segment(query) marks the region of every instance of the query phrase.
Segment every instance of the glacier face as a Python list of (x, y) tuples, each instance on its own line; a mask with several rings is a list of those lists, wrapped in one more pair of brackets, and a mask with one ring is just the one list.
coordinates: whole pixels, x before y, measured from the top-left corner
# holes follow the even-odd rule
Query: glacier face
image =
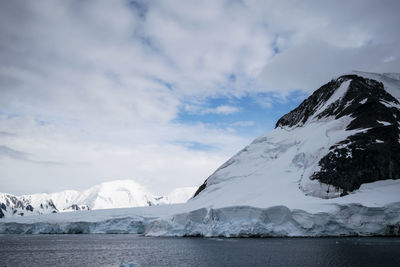
[(0, 193), (0, 217), (18, 216), (22, 216), (53, 213), (60, 212), (118, 208), (134, 207), (178, 203), (184, 202), (194, 195), (196, 188), (192, 187), (177, 188), (166, 196), (156, 196), (146, 190), (147, 189), (132, 180), (118, 180), (110, 182), (106, 182), (95, 186), (81, 192), (73, 190), (67, 190), (60, 192), (48, 194), (37, 194), (17, 196), (9, 194)]
[(0, 234), (89, 234), (126, 233), (150, 236), (194, 236), (217, 237), (241, 237), (298, 236), (370, 236), (374, 235), (395, 236), (400, 236), (400, 202), (380, 207), (368, 207), (358, 204), (336, 205), (331, 212), (309, 213), (303, 210), (292, 210), (284, 206), (275, 206), (267, 208), (259, 208), (247, 206), (241, 206), (218, 208), (202, 208), (168, 216), (155, 217), (155, 212), (152, 216), (128, 215), (121, 215), (114, 217), (111, 212), (108, 216), (96, 214), (97, 211), (89, 211), (82, 215), (79, 221), (64, 217), (65, 214), (54, 214), (52, 219), (49, 215), (41, 216), (42, 218), (47, 216), (46, 220), (22, 221), (8, 221), (0, 224)]
[(275, 206), (267, 208), (258, 208), (247, 206), (239, 206), (214, 209), (206, 208), (196, 210), (182, 214), (178, 214), (166, 219), (156, 220), (147, 223), (143, 234), (153, 236), (200, 236), (213, 237), (217, 236), (228, 237), (241, 237), (296, 236), (336, 236), (340, 235), (347, 236), (355, 235), (359, 236), (378, 235), (400, 235), (400, 203), (394, 203), (387, 206), (376, 208), (367, 207), (357, 204), (337, 205), (335, 211), (328, 213), (324, 212), (312, 214), (301, 210), (291, 210), (284, 206)]

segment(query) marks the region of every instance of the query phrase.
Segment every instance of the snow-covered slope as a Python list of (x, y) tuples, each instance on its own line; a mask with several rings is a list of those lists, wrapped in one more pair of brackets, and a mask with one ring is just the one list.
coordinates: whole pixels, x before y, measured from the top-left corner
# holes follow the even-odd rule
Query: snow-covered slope
[(132, 180), (118, 180), (110, 182), (106, 182), (95, 186), (81, 192), (72, 190), (68, 190), (60, 192), (48, 194), (38, 194), (15, 196), (8, 194), (0, 193), (0, 218), (16, 215), (22, 216), (60, 212), (83, 210), (121, 208), (158, 205), (162, 204), (183, 203), (193, 196), (197, 188), (191, 187), (177, 188), (166, 196), (155, 196), (149, 192), (144, 187)]
[[(332, 202), (320, 200), (338, 197), (345, 199), (347, 194), (357, 195), (359, 187), (364, 184), (387, 179), (400, 179), (400, 137), (399, 133), (400, 113), (399, 93), (400, 89), (399, 74), (384, 74), (358, 73), (358, 75), (344, 75), (333, 80), (316, 91), (298, 107), (281, 118), (274, 130), (258, 138), (229, 160), (210, 176), (198, 190), (195, 197), (192, 201), (201, 206), (209, 204), (218, 207), (238, 205), (248, 205), (266, 207), (270, 205), (284, 205), (288, 207), (306, 209), (310, 204)], [(386, 204), (385, 200), (400, 200), (400, 190), (393, 196), (383, 195), (374, 201)], [(364, 199), (352, 198), (362, 204)], [(378, 81), (367, 78), (374, 76)]]
[(177, 188), (170, 192), (162, 201), (164, 203), (168, 204), (183, 203), (193, 197), (197, 189), (197, 187), (180, 187), (182, 188)]
[(131, 180), (117, 180), (119, 181), (108, 182), (97, 185), (89, 189), (84, 191), (76, 198), (75, 203), (78, 204), (83, 204), (88, 206), (92, 209), (118, 208), (142, 206), (147, 206), (155, 204), (154, 196), (143, 187), (137, 183)]

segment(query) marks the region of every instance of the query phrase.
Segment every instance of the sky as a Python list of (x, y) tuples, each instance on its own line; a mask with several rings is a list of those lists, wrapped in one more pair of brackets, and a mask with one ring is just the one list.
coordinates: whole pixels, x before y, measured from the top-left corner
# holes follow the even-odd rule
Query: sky
[(324, 1), (252, 1), (242, 0), (168, 1), (91, 0), (47, 1), (12, 0), (0, 2), (0, 192), (19, 194), (58, 191), (68, 189), (82, 190), (99, 183), (119, 179), (134, 179), (154, 193), (162, 195), (177, 187), (198, 186), (220, 165), (258, 136), (273, 129), (278, 118), (294, 108), (312, 92), (334, 77), (355, 70), (374, 72), (400, 72), (400, 0)]

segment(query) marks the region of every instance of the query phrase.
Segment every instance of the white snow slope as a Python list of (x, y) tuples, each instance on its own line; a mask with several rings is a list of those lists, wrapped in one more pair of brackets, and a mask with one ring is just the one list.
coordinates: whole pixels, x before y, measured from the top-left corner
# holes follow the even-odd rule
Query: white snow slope
[[(207, 179), (207, 187), (197, 196), (184, 204), (141, 208), (121, 209), (82, 212), (78, 213), (51, 214), (43, 216), (32, 216), (24, 218), (6, 218), (0, 224), (0, 233), (135, 233), (156, 236), (191, 236), (195, 235), (210, 236), (326, 236), (349, 235), (400, 235), (400, 180), (386, 180), (362, 185), (358, 190), (339, 198), (340, 191), (309, 179), (310, 175), (319, 168), (318, 163), (321, 158), (328, 153), (330, 146), (364, 129), (344, 131), (352, 117), (316, 119), (315, 115), (330, 106), (323, 102), (316, 114), (299, 127), (284, 128), (280, 127), (258, 138), (224, 164)], [(400, 74), (375, 74), (358, 72), (357, 75), (375, 79), (383, 82), (389, 93), (398, 98), (400, 89)], [(328, 101), (330, 104), (341, 100), (347, 89), (348, 83), (344, 83)]]

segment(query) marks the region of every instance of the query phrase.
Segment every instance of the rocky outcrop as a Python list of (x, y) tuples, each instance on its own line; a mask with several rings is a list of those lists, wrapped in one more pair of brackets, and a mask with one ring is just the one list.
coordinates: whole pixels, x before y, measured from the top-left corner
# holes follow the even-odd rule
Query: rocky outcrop
[(334, 116), (337, 118), (348, 115), (353, 118), (346, 130), (366, 129), (331, 147), (329, 153), (320, 160), (319, 164), (321, 167), (320, 171), (314, 173), (310, 178), (318, 180), (326, 184), (332, 185), (343, 190), (343, 194), (345, 194), (359, 188), (362, 184), (387, 179), (400, 179), (400, 145), (399, 140), (400, 132), (399, 128), (400, 122), (400, 112), (397, 106), (400, 102), (384, 90), (383, 84), (376, 81), (353, 75), (344, 77), (351, 80), (348, 90), (342, 99), (332, 105), (319, 115), (319, 119), (326, 116)]
[(68, 207), (63, 209), (65, 211), (73, 211), (86, 210), (90, 210), (90, 207), (86, 205), (80, 205), (74, 204)]
[(23, 216), (29, 214), (39, 214), (59, 212), (52, 200), (47, 200), (35, 207), (29, 199), (24, 197), (19, 197), (9, 194), (0, 194), (0, 218), (7, 217), (7, 215), (14, 215)]

